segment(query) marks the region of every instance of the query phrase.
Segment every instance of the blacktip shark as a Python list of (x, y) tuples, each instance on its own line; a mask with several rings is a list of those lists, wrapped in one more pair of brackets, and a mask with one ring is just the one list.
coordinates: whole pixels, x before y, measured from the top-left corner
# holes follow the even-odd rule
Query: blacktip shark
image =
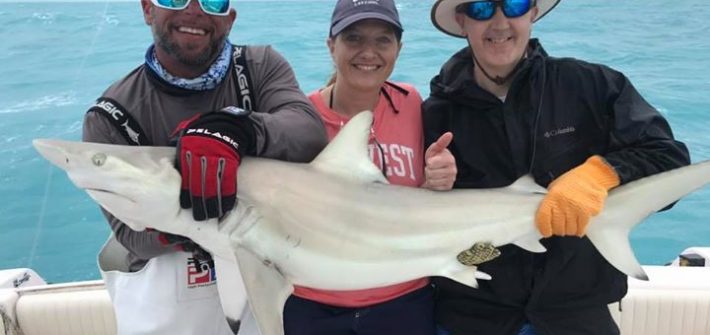
[[(235, 325), (243, 310), (233, 303), (233, 297), (245, 290), (262, 335), (283, 335), (282, 309), (294, 285), (331, 290), (354, 290), (384, 286), (428, 276), (443, 276), (475, 288), (478, 279), (492, 279), (476, 271), (476, 265), (497, 256), (495, 247), (512, 243), (533, 252), (545, 252), (540, 242), (541, 236), (534, 224), (534, 215), (546, 191), (526, 176), (509, 187), (492, 189), (459, 189), (443, 192), (389, 185), (379, 169), (371, 162), (366, 148), (373, 114), (364, 112), (354, 117), (312, 163), (304, 164), (246, 157), (239, 168), (238, 207), (219, 220), (195, 222), (190, 211), (179, 206), (181, 177), (173, 166), (175, 148), (125, 146), (40, 139), (34, 141), (34, 146), (43, 156), (66, 172), (73, 183), (84, 190), (103, 207), (136, 231), (151, 228), (188, 237), (212, 253), (216, 261), (220, 295), (227, 317)], [(627, 183), (611, 191), (601, 214), (592, 219), (586, 235), (608, 262), (626, 274), (637, 279), (648, 279), (630, 247), (628, 236), (631, 229), (649, 215), (710, 182), (710, 160)]]

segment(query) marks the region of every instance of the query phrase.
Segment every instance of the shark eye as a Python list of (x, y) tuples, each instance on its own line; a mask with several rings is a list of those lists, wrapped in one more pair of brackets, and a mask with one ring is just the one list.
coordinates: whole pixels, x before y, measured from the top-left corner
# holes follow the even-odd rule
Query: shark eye
[(99, 167), (103, 165), (106, 161), (107, 158), (105, 154), (101, 153), (97, 153), (92, 157), (92, 161), (95, 166)]

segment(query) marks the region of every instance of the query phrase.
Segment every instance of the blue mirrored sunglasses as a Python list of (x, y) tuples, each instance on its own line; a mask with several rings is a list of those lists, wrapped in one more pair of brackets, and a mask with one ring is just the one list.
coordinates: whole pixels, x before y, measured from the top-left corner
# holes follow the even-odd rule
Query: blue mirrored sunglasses
[(500, 7), (507, 18), (516, 18), (524, 15), (534, 6), (535, 2), (534, 0), (496, 0), (494, 1), (476, 1), (463, 4), (459, 7), (459, 11), (464, 13), (471, 19), (479, 21), (483, 21), (491, 19), (495, 14), (497, 7)]
[[(213, 15), (224, 16), (228, 15), (229, 11), (230, 0), (195, 0), (198, 1), (201, 8), (205, 13)], [(182, 10), (188, 7), (191, 0), (150, 0), (156, 6), (164, 9), (175, 10)]]

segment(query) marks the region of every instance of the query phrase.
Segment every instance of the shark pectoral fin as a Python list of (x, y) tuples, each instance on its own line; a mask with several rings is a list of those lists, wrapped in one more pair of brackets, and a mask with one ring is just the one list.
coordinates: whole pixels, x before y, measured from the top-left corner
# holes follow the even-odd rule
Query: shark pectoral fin
[(283, 308), (287, 299), (293, 291), (293, 287), (272, 264), (266, 264), (250, 251), (242, 248), (236, 248), (235, 254), (238, 261), (241, 274), (246, 288), (249, 301), (255, 320), (256, 318), (261, 335), (284, 335), (283, 320)]
[(441, 276), (449, 278), (457, 282), (474, 288), (478, 288), (478, 283), (477, 279), (486, 280), (490, 280), (492, 277), (486, 273), (478, 271), (476, 266), (467, 266), (457, 262), (456, 263), (447, 268), (441, 275)]
[(630, 276), (640, 280), (649, 280), (647, 275), (637, 260), (630, 245), (628, 237), (629, 230), (622, 227), (596, 227), (592, 224), (587, 232), (587, 236), (603, 257), (613, 266), (620, 271)]
[(515, 245), (530, 252), (541, 253), (546, 251), (546, 248), (540, 243), (541, 235), (537, 234), (527, 234), (512, 243)]
[(217, 277), (217, 284), (221, 305), (231, 330), (234, 334), (238, 334), (239, 330), (247, 303), (247, 295), (236, 258), (232, 253), (231, 258), (227, 258), (217, 255), (213, 255)]
[(311, 162), (311, 166), (316, 169), (325, 173), (334, 174), (353, 181), (366, 183), (375, 182), (387, 184), (388, 182), (383, 175), (381, 170), (374, 164), (370, 158), (368, 147), (373, 116), (370, 111), (363, 111), (352, 118), (318, 156)]

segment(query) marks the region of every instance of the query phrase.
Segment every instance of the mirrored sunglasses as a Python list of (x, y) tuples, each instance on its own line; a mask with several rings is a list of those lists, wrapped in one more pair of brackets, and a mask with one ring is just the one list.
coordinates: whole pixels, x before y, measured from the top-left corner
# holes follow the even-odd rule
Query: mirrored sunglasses
[(478, 1), (466, 3), (459, 6), (458, 10), (464, 13), (471, 19), (479, 21), (483, 21), (491, 19), (495, 14), (497, 6), (501, 8), (506, 18), (516, 18), (525, 15), (535, 4), (535, 0), (496, 0), (494, 1)]
[[(195, 0), (198, 1), (201, 8), (204, 12), (208, 14), (220, 16), (224, 16), (228, 15), (230, 6), (230, 0)], [(188, 7), (191, 0), (150, 0), (154, 5), (160, 8), (172, 10), (182, 10)]]

